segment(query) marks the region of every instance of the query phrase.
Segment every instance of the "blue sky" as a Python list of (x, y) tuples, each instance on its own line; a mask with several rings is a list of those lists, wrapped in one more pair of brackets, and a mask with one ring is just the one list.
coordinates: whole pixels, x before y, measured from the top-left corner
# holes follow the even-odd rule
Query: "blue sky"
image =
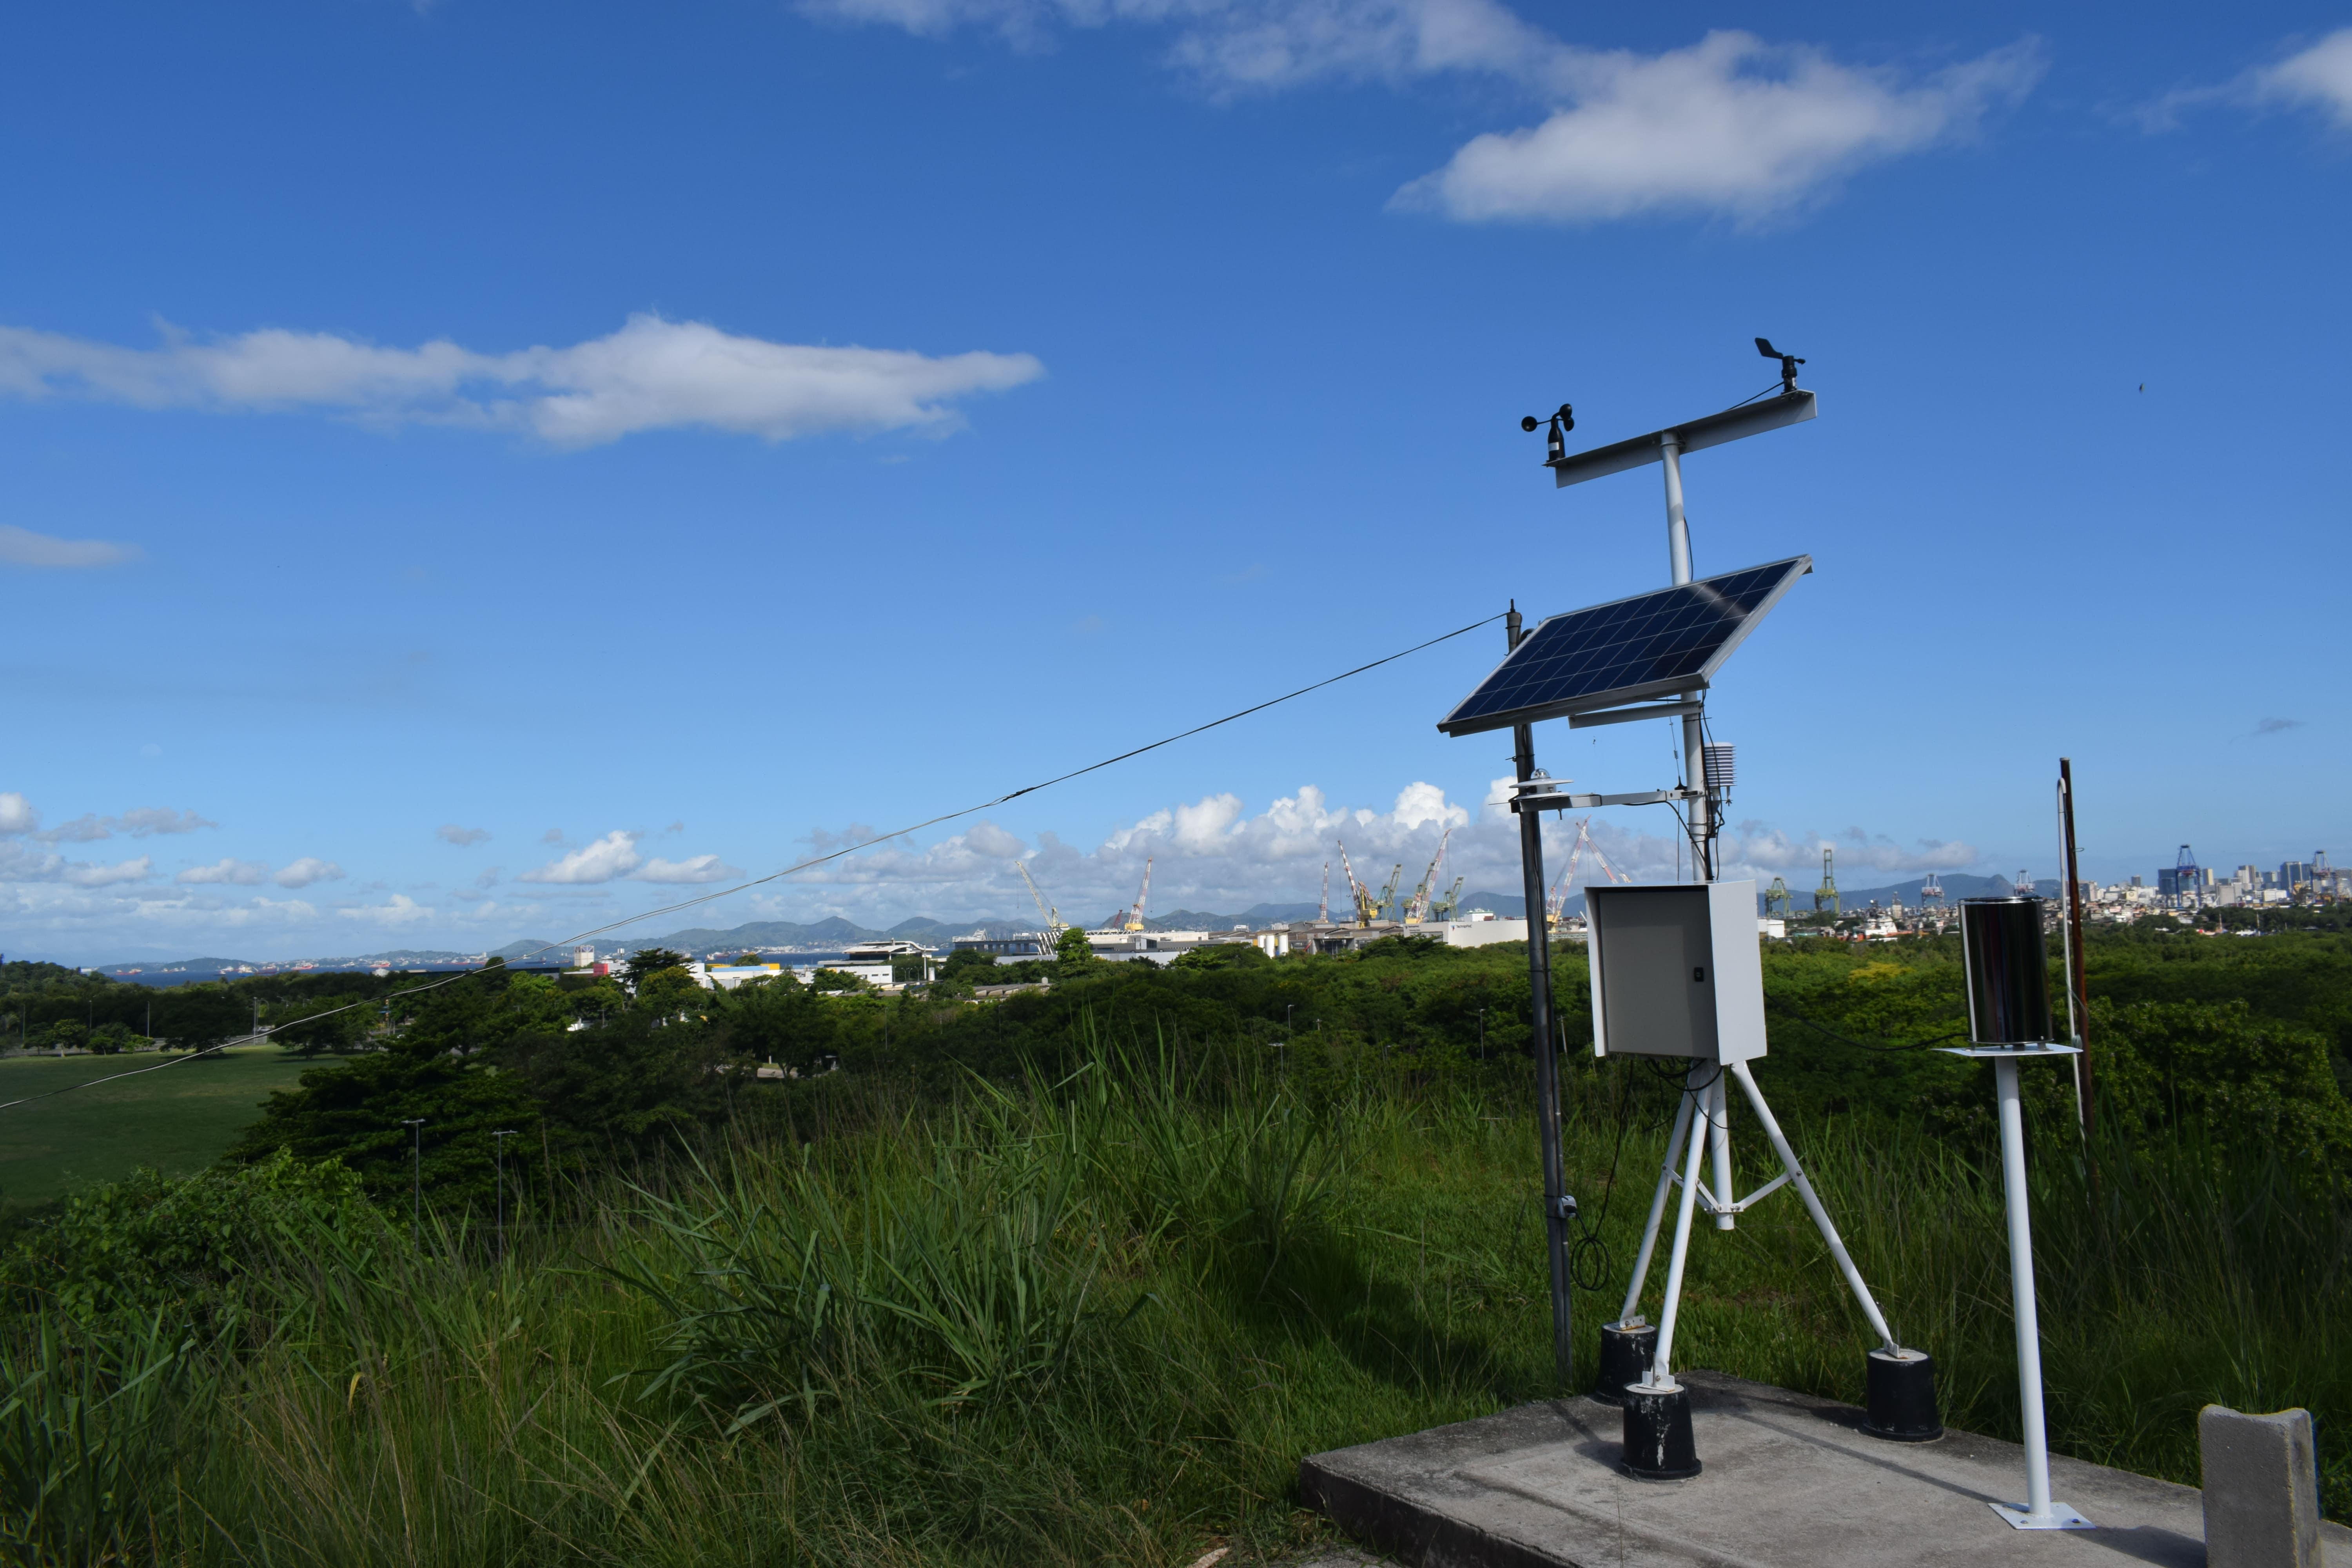
[[(2054, 761), (2074, 757), (2089, 871), (2148, 873), (2185, 839), (2214, 865), (2348, 851), (2342, 656), (2352, 14), (2305, 6), (1512, 9), (1495, 0), (864, 0), (668, 6), (333, 0), (215, 10), (106, 4), (11, 11), (0, 297), (1, 952), (83, 962), (209, 952), (261, 958), (554, 938), (997, 795), (1500, 611), (1571, 609), (1665, 581), (1656, 469), (1555, 493), (1517, 418), (1571, 399), (1593, 444), (1723, 406), (1769, 384), (1754, 334), (1806, 355), (1818, 422), (1688, 460), (1689, 510), (1702, 573), (1809, 552), (1818, 562), (1717, 683), (1712, 725), (1741, 750), (1734, 869), (1811, 887), (1825, 842), (1856, 887), (1933, 868), (2052, 874)], [(1153, 859), (1156, 910), (1314, 897), (1331, 839), (1411, 883), (1450, 823), (1454, 872), (1512, 887), (1510, 831), (1485, 804), (1507, 745), (1433, 728), (1500, 652), (1494, 627), (1211, 735), (695, 912), (690, 922), (1014, 911), (1022, 854), (1066, 912), (1098, 918)], [(1608, 791), (1670, 781), (1666, 726), (1538, 730), (1549, 769)], [(1671, 824), (1627, 809), (1593, 830), (1630, 870), (1672, 875)]]

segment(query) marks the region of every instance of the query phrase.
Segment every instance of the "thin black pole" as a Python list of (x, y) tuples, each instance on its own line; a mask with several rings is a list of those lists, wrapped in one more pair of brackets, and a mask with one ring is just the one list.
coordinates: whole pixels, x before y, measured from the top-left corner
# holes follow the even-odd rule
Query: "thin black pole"
[[(1568, 1199), (1565, 1185), (1551, 996), (1550, 960), (1539, 813), (1522, 808), (1519, 821), (1531, 995), (1531, 1041), (1535, 1058), (1539, 1141), (1543, 1168), (1547, 1245), (1550, 1275), (1556, 1384), (1564, 1393), (1572, 1387), (1572, 1305), (1568, 1264)], [(1531, 725), (1514, 726), (1516, 777), (1523, 783), (1535, 776)], [(1509, 645), (1515, 648), (1523, 635), (1521, 617), (1514, 604), (1506, 620)]]

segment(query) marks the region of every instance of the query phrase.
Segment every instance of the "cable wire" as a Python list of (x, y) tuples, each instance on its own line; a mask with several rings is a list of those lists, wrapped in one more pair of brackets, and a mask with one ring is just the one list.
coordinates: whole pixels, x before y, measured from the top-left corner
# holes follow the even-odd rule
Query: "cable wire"
[[(593, 936), (714, 901), (846, 857), (882, 843), (991, 808), (1167, 746), (1389, 664), (1503, 619), (1500, 613), (1343, 672), (1150, 742), (958, 810), (944, 813), (727, 889), (646, 910), (553, 942), (519, 957), (527, 961)], [(0, 1103), (0, 1110), (71, 1091), (175, 1066), (239, 1045), (268, 1037), (268, 1030), (259, 1030), (163, 1063)], [(415, 994), (492, 972), (487, 965), (293, 1020), (307, 1024), (361, 1007), (385, 1005), (395, 998)]]

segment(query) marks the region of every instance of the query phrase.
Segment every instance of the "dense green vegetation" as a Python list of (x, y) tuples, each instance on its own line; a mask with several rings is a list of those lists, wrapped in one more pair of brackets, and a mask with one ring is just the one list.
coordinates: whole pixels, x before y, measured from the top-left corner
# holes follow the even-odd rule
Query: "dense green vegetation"
[[(1521, 952), (1402, 942), (1348, 957), (1269, 962), (1249, 948), (1192, 955), (1166, 971), (1055, 959), (1051, 989), (974, 1005), (950, 979), (926, 995), (821, 994), (783, 981), (714, 995), (673, 969), (647, 968), (635, 992), (495, 973), (392, 1002), (380, 1047), (309, 1068), (211, 1175), (97, 1186), (20, 1237), (0, 1272), (14, 1307), (0, 1349), (0, 1540), (37, 1559), (247, 1563), (1185, 1562), (1215, 1535), (1265, 1547), (1312, 1528), (1290, 1505), (1298, 1457), (1549, 1393)], [(2352, 1301), (2346, 938), (2104, 938), (2091, 949), (2101, 1131), (2085, 1146), (2065, 1081), (2042, 1074), (2032, 1114), (2053, 1445), (2062, 1451), (2194, 1482), (2194, 1412), (2205, 1400), (2318, 1413), (2329, 1511), (2351, 1512)], [(1957, 952), (1948, 945), (1808, 942), (1769, 952), (1772, 1054), (1759, 1069), (1904, 1337), (1937, 1353), (1952, 1424), (2000, 1433), (2017, 1422), (1983, 1068), (1914, 1047), (1952, 1033), (1960, 1016)], [(1682, 1359), (1852, 1400), (1860, 1396), (1862, 1331), (1799, 1207), (1769, 1205), (1694, 1247)], [(1570, 1177), (1595, 1225), (1582, 1356), (1622, 1282), (1677, 1089), (1641, 1065), (1591, 1058), (1580, 952), (1559, 953)], [(498, 1245), (490, 1132), (508, 1130), (510, 1224)], [(430, 1205), (421, 1234), (406, 1225), (413, 1179)], [(404, 1121), (425, 1118), (421, 1170)]]

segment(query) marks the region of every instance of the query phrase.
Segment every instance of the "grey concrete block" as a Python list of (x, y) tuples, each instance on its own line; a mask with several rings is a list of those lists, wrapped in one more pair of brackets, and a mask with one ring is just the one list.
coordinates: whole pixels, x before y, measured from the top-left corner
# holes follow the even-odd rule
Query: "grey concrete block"
[[(2025, 1457), (2018, 1445), (1952, 1429), (1938, 1443), (1896, 1446), (1864, 1434), (1863, 1410), (1719, 1374), (1679, 1368), (1675, 1377), (1691, 1390), (1696, 1444), (1706, 1468), (1696, 1480), (1662, 1483), (1630, 1479), (1622, 1468), (1622, 1411), (1581, 1397), (1539, 1402), (1467, 1422), (1307, 1457), (1300, 1469), (1301, 1500), (1407, 1568), (2207, 1568), (2199, 1490), (2060, 1457), (2050, 1459), (2056, 1495), (2097, 1522), (2095, 1531), (2017, 1531), (1986, 1506), (2023, 1500)], [(2352, 1531), (2324, 1521), (2316, 1529), (2330, 1568), (2352, 1568)]]
[(2209, 1568), (2322, 1568), (2315, 1450), (2311, 1416), (2303, 1409), (2252, 1415), (2210, 1404), (2200, 1411), (2199, 1421), (2205, 1531)]

